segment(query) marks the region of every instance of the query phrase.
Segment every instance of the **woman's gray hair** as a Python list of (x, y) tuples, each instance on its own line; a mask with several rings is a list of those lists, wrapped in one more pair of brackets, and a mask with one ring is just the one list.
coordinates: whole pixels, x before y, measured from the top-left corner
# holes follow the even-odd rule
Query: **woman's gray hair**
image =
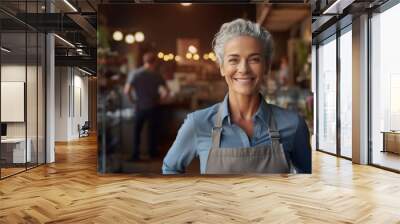
[(262, 43), (263, 47), (263, 55), (268, 63), (270, 64), (272, 59), (273, 49), (273, 42), (271, 34), (265, 29), (258, 24), (250, 21), (239, 18), (227, 23), (224, 23), (221, 27), (219, 31), (215, 36), (213, 42), (213, 49), (216, 55), (219, 64), (223, 64), (224, 51), (224, 47), (226, 43), (230, 40), (235, 37), (242, 36), (248, 36), (253, 37), (257, 39)]

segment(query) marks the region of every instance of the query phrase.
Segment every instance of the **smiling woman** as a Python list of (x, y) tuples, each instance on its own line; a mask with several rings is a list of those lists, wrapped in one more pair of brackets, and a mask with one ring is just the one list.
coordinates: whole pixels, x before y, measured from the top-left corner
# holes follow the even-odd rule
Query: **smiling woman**
[(180, 129), (173, 145), (164, 159), (162, 170), (164, 174), (171, 174), (184, 173), (186, 168), (195, 156), (200, 158), (200, 170), (202, 174), (284, 173), (311, 173), (311, 147), (309, 141), (309, 133), (305, 121), (297, 113), (266, 103), (263, 96), (259, 93), (264, 74), (268, 74), (270, 68), (272, 56), (272, 39), (270, 33), (255, 23), (241, 19), (237, 19), (231, 22), (223, 24), (220, 30), (215, 36), (213, 46), (218, 59), (221, 74), (225, 79), (228, 86), (228, 93), (222, 102), (205, 109), (193, 112), (189, 115)]

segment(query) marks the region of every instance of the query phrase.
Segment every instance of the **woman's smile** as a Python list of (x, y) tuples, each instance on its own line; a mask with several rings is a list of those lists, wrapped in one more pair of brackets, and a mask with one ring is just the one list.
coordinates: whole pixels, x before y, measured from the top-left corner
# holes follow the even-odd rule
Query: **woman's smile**
[(248, 85), (253, 83), (256, 79), (255, 77), (233, 77), (232, 79), (237, 83), (241, 85)]

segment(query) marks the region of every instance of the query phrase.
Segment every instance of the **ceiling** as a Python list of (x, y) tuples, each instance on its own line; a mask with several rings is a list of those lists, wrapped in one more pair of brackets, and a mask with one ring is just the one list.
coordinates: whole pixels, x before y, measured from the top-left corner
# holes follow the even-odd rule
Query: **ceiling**
[[(54, 32), (79, 48), (83, 49), (84, 58), (76, 53), (76, 51), (59, 38), (55, 38), (56, 50), (56, 54), (60, 56), (58, 61), (63, 60), (61, 64), (76, 63), (80, 60), (86, 60), (85, 64), (92, 63), (91, 69), (97, 69), (95, 64), (97, 43), (96, 39), (97, 19), (98, 10), (101, 4), (110, 4), (114, 5), (144, 3), (165, 3), (169, 1), (160, 0), (156, 1), (142, 0), (68, 0), (72, 7), (67, 4), (64, 0), (44, 0), (32, 1), (0, 0), (0, 18), (2, 26), (2, 32), (10, 32), (4, 38), (10, 39), (5, 41), (19, 46), (13, 46), (11, 47), (23, 51), (24, 41), (18, 33), (27, 27), (31, 27), (39, 31)], [(262, 23), (266, 28), (273, 32), (286, 32), (295, 24), (307, 17), (310, 13), (309, 6), (303, 4), (302, 6), (287, 3), (305, 3), (310, 2), (307, 0), (271, 0), (265, 2), (272, 3), (286, 3), (283, 7), (275, 4), (267, 6), (269, 12), (263, 12), (264, 16)], [(210, 12), (206, 10), (198, 17), (202, 20), (206, 20)], [(118, 18), (121, 14), (116, 13), (112, 18)], [(260, 1), (241, 1), (243, 3), (256, 2)], [(48, 7), (52, 7), (52, 13), (45, 13), (51, 10)], [(15, 50), (14, 54), (18, 54), (19, 50)], [(133, 19), (128, 17), (128, 21)], [(30, 46), (27, 51), (30, 52)]]
[(356, 17), (362, 14), (367, 14), (371, 12), (375, 13), (377, 8), (389, 1), (390, 0), (311, 0), (312, 18), (312, 27), (313, 43), (317, 43), (321, 39), (323, 39), (329, 36), (351, 23), (352, 18)]
[(285, 32), (291, 29), (295, 25), (302, 21), (306, 18), (311, 16), (310, 6), (307, 4), (287, 4), (283, 5), (274, 4), (270, 5), (263, 6), (262, 12), (260, 12), (263, 22), (263, 26), (267, 28), (269, 31), (276, 32)]

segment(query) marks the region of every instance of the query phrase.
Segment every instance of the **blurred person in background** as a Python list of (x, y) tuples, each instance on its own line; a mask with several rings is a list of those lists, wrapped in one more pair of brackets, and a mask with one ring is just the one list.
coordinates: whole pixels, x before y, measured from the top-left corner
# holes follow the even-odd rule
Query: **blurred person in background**
[(231, 174), (254, 173), (311, 173), (311, 151), (308, 128), (303, 118), (295, 112), (284, 109), (266, 102), (260, 92), (260, 87), (263, 82), (263, 75), (269, 73), (272, 59), (273, 45), (272, 38), (269, 32), (256, 23), (241, 19), (237, 19), (231, 22), (223, 24), (213, 41), (213, 47), (217, 57), (221, 75), (225, 78), (228, 88), (228, 92), (223, 101), (210, 107), (189, 114), (180, 129), (174, 142), (164, 159), (162, 169), (163, 174), (176, 174), (183, 173), (194, 157), (199, 157), (200, 163), (200, 173), (205, 174)]
[[(154, 52), (146, 52), (143, 56), (143, 66), (134, 71), (129, 72), (126, 83), (124, 88), (124, 92), (135, 106), (134, 127), (133, 154), (130, 161), (136, 161), (140, 160), (140, 136), (145, 123), (147, 122), (148, 124), (147, 142), (148, 152), (151, 158), (156, 158), (158, 155), (157, 135), (158, 125), (158, 113), (160, 102), (167, 98), (169, 91), (164, 80), (157, 70), (158, 64), (157, 58)], [(135, 91), (136, 99), (132, 97), (132, 91)]]
[(280, 86), (283, 87), (287, 87), (289, 79), (289, 70), (288, 61), (286, 57), (282, 57), (280, 61), (279, 73), (278, 77)]

